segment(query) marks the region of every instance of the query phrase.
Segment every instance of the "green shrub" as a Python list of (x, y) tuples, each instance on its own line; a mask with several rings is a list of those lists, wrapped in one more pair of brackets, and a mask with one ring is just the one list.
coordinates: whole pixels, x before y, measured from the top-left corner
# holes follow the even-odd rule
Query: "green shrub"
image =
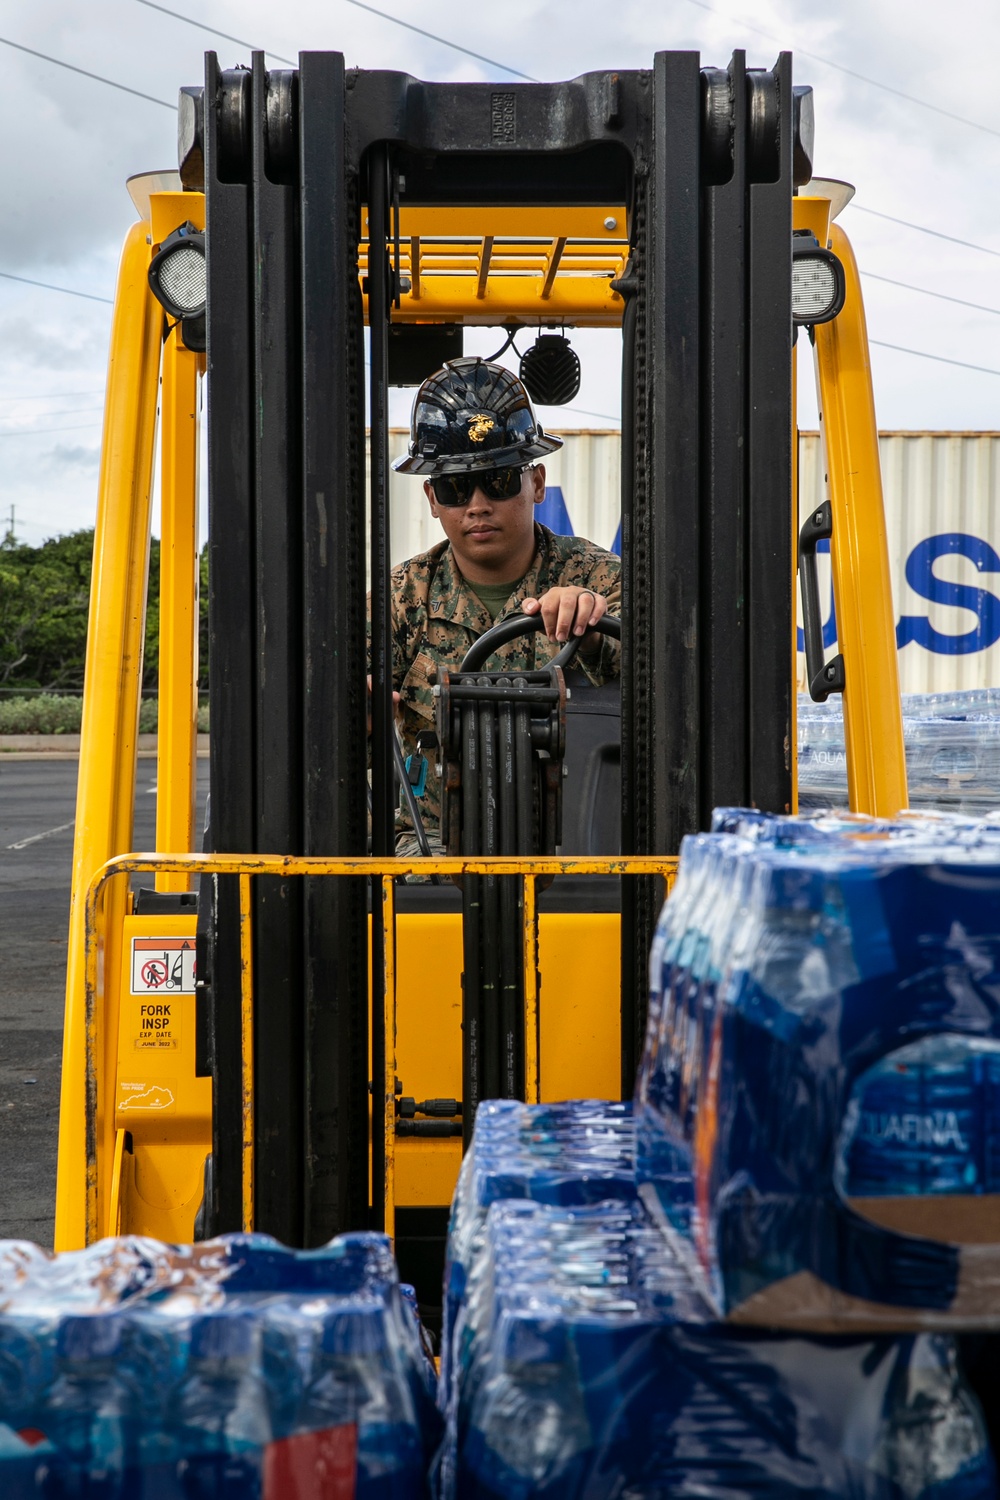
[(45, 693), (26, 698), (0, 700), (0, 734), (79, 734), (82, 711), (82, 698)]
[[(43, 693), (29, 697), (0, 700), (0, 734), (20, 734), (43, 735), (81, 733), (82, 698)], [(139, 733), (156, 733), (158, 722), (158, 702), (156, 698), (143, 698), (140, 705)], [(197, 721), (198, 732), (207, 734), (209, 726), (208, 703), (201, 703), (198, 708)]]

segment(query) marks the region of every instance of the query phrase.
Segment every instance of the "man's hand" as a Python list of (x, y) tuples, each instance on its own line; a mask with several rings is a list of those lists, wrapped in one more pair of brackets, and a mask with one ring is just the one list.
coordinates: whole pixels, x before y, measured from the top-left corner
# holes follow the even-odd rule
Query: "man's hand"
[(584, 636), (580, 648), (587, 652), (596, 649), (602, 637), (592, 629), (607, 611), (608, 605), (605, 597), (589, 589), (575, 586), (554, 587), (539, 597), (530, 597), (524, 600), (522, 610), (527, 615), (541, 613), (547, 639), (564, 644), (573, 636)]
[[(394, 712), (398, 711), (401, 700), (400, 693), (394, 690), (392, 696)], [(371, 697), (372, 689), (372, 679), (370, 674), (367, 678), (367, 687), (369, 699)], [(370, 736), (371, 733), (371, 714), (369, 709), (367, 724), (367, 731)]]

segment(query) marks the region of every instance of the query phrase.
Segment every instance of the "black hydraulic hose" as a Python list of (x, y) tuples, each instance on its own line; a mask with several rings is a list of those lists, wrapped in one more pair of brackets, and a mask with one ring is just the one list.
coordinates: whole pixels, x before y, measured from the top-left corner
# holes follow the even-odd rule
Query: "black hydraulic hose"
[[(463, 1092), (463, 1151), (470, 1145), (479, 1100), (483, 1097), (481, 972), (480, 965), (481, 893), (482, 876), (467, 875), (462, 878), (463, 932), (462, 1084)], [(480, 853), (478, 778), (479, 765), (477, 719), (475, 707), (470, 703), (461, 706), (462, 761), (463, 765), (461, 850), (466, 856)]]
[[(508, 876), (500, 879), (500, 981), (501, 1091), (504, 1098), (519, 1098), (521, 1073), (523, 990), (521, 979), (523, 884), (518, 878)], [(499, 725), (499, 772), (498, 776), (499, 814), (499, 853), (516, 854), (517, 794), (516, 757), (514, 741), (514, 703), (508, 700), (497, 705)]]
[[(514, 739), (516, 794), (515, 819), (516, 823), (515, 848), (517, 852), (523, 853), (530, 848), (533, 823), (533, 813), (535, 765), (530, 738), (530, 706), (527, 702), (515, 705), (516, 731)], [(523, 679), (514, 678), (522, 693), (526, 694), (529, 688)]]
[[(483, 1085), (485, 1098), (502, 1097), (502, 1044), (500, 987), (501, 973), (501, 938), (498, 883), (495, 875), (485, 875), (481, 882), (481, 993), (483, 1036)], [(488, 700), (477, 707), (480, 756), (479, 790), (481, 813), (481, 854), (494, 858), (499, 852), (497, 763), (495, 723), (496, 707)], [(482, 678), (479, 686), (489, 686), (489, 678)]]
[(516, 782), (514, 732), (514, 703), (509, 700), (498, 703), (499, 731), (499, 851), (502, 855), (516, 854)]

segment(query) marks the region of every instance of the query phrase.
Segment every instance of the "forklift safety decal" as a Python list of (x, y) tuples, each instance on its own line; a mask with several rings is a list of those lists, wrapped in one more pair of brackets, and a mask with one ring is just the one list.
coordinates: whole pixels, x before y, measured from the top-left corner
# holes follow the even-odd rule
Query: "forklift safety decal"
[(120, 1081), (118, 1088), (119, 1095), (117, 1107), (119, 1113), (129, 1111), (172, 1113), (176, 1112), (176, 1083), (172, 1079), (165, 1083), (156, 1083)]
[(195, 942), (189, 938), (137, 938), (132, 939), (131, 991), (135, 995), (193, 994), (195, 989)]
[(137, 1050), (158, 1051), (179, 1049), (180, 1018), (177, 1005), (169, 1000), (141, 1000), (133, 1014), (134, 1045)]

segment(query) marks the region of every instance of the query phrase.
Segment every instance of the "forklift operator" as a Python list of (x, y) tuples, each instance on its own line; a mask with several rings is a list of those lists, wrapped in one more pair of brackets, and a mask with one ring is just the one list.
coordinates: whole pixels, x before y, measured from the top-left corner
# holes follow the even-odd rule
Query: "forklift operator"
[[(450, 361), (421, 385), (414, 400), (408, 454), (393, 466), (400, 472), (422, 476), (432, 515), (441, 523), (446, 539), (393, 569), (391, 579), (393, 685), (405, 755), (416, 769), (415, 788), (432, 852), (439, 853), (440, 788), (433, 749), (418, 746), (418, 735), (436, 728), (432, 685), (439, 666), (457, 670), (475, 639), (512, 613), (541, 614), (545, 629), (502, 645), (483, 670), (533, 671), (543, 667), (573, 635), (581, 639), (575, 662), (597, 686), (619, 674), (619, 643), (591, 629), (607, 611), (620, 612), (620, 559), (585, 539), (558, 535), (534, 520), (534, 507), (545, 499), (545, 469), (535, 460), (563, 446), (561, 440), (543, 433), (523, 383), (506, 368), (474, 357)], [(396, 814), (396, 853), (407, 858), (420, 852), (405, 808)]]

